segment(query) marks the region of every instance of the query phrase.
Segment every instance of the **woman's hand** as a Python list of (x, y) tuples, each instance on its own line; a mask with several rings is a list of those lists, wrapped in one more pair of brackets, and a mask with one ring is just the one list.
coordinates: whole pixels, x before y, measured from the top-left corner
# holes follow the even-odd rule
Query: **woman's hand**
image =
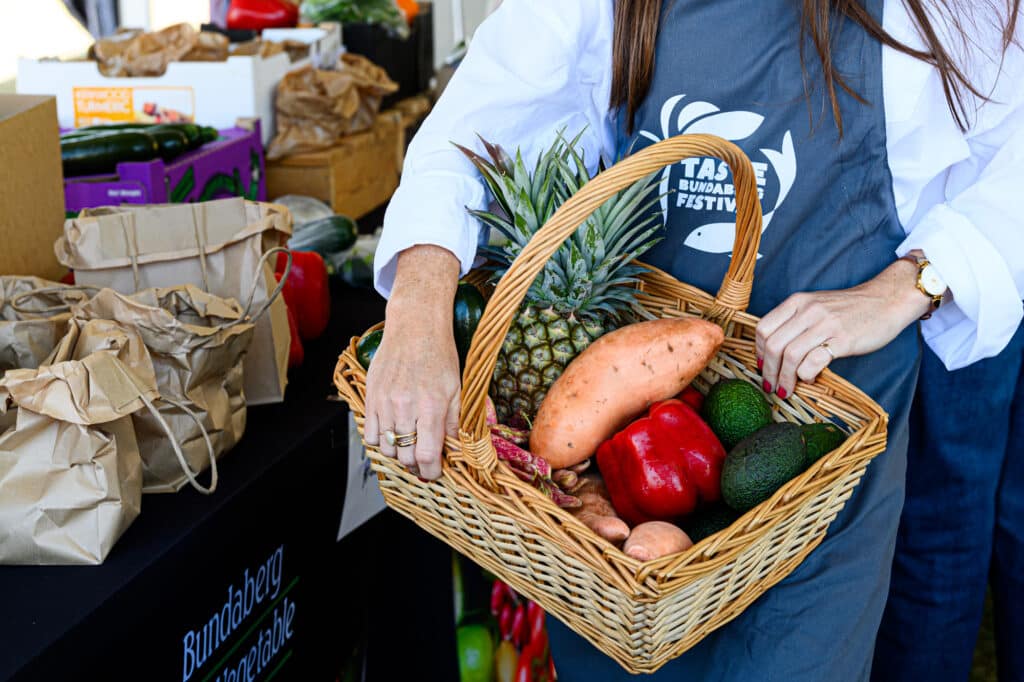
[[(452, 305), (459, 272), (459, 263), (451, 253), (438, 247), (417, 246), (401, 253), (395, 282), (387, 308), (384, 336), (367, 374), (366, 415), (364, 438), (367, 444), (379, 447), (382, 454), (397, 458), (404, 466), (425, 479), (437, 479), (441, 474), (441, 457), (445, 435), (456, 436), (458, 427), (460, 390), (459, 363), (453, 334)], [(402, 447), (391, 446), (385, 435), (390, 431), (399, 436), (415, 434), (416, 444)]]
[(899, 259), (872, 280), (851, 289), (794, 294), (762, 318), (756, 329), (756, 350), (764, 381), (764, 390), (784, 398), (793, 393), (797, 379), (812, 383), (834, 358), (863, 355), (880, 349), (896, 338), (902, 330), (917, 320), (929, 310), (931, 301), (916, 288), (917, 267), (909, 261)]

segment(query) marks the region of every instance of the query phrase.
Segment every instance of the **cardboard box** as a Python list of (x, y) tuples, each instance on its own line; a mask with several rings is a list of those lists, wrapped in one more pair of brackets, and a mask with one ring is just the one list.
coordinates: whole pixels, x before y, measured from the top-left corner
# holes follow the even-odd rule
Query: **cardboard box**
[(0, 95), (0, 274), (18, 274), (33, 275), (56, 280), (66, 272), (54, 256), (53, 243), (62, 233), (64, 218), (64, 198), (56, 103), (53, 97), (39, 96)]
[(220, 131), (220, 138), (167, 163), (159, 159), (143, 162), (119, 163), (113, 176), (85, 176), (66, 179), (64, 185), (66, 211), (72, 212), (91, 207), (125, 204), (152, 204), (192, 202), (239, 196), (255, 201), (266, 201), (265, 167), (258, 120), (253, 120), (251, 128), (235, 127)]
[(349, 136), (337, 145), (324, 151), (295, 155), (267, 163), (267, 192), (271, 199), (288, 194), (298, 194), (315, 197), (330, 204), (334, 212), (358, 219), (388, 201), (397, 187), (404, 156), (405, 134), (402, 115), (398, 111), (390, 110), (380, 114), (373, 128), (365, 132)]
[[(309, 58), (292, 63), (285, 52), (265, 59), (255, 56), (232, 56), (222, 62), (171, 62), (163, 76), (153, 77), (110, 78), (101, 74), (95, 61), (19, 60), (16, 86), (19, 93), (56, 95), (58, 117), (61, 126), (68, 128), (105, 123), (132, 121), (150, 121), (156, 111), (171, 113), (183, 119), (222, 129), (232, 127), (238, 118), (259, 118), (262, 123), (263, 142), (268, 143), (274, 133), (274, 96), (278, 82), (288, 71), (310, 64)], [(319, 56), (340, 50), (340, 32), (334, 24), (333, 28), (293, 29), (294, 33), (279, 32), (279, 38), (289, 37), (311, 45), (311, 54)]]

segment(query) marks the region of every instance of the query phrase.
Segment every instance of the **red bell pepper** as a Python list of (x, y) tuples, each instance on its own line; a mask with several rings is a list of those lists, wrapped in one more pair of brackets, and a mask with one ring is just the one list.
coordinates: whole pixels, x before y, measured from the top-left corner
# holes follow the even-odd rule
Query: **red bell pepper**
[(304, 363), (304, 348), (299, 334), (295, 317), (291, 308), (286, 306), (290, 335), (290, 340), (288, 364), (289, 368), (300, 366)]
[(546, 630), (542, 630), (539, 636), (531, 640), (521, 651), (516, 671), (515, 682), (554, 682), (554, 678), (551, 672), (552, 666), (549, 642)]
[(695, 411), (699, 412), (702, 408), (705, 396), (692, 386), (688, 386), (676, 397), (680, 400), (691, 406)]
[[(304, 360), (304, 349), (299, 332), (295, 315), (291, 305), (286, 301), (286, 309), (290, 335), (290, 339), (288, 363), (289, 368), (300, 366)], [(275, 272), (275, 278), (279, 283), (284, 272)]]
[(285, 0), (231, 0), (226, 18), (227, 28), (231, 30), (261, 30), (267, 28), (288, 28), (295, 27), (298, 21), (299, 13), (297, 5)]
[(700, 502), (713, 502), (720, 498), (720, 479), (725, 450), (710, 428), (687, 403), (674, 399), (657, 403), (651, 407), (647, 415), (634, 422), (601, 445), (597, 452), (597, 461), (610, 494), (613, 507), (623, 519), (632, 525), (654, 520), (670, 521), (690, 514)]
[[(300, 337), (304, 340), (317, 339), (326, 329), (331, 315), (331, 306), (328, 273), (323, 259), (317, 252), (292, 251), (292, 266), (283, 290), (285, 301), (294, 312)], [(278, 279), (283, 272), (287, 262), (287, 254), (279, 252), (276, 270)]]

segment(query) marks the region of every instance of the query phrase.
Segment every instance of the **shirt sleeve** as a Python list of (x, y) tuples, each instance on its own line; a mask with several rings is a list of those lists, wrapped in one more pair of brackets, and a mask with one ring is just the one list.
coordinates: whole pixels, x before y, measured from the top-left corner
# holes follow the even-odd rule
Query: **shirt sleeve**
[(481, 177), (452, 142), (483, 152), (477, 135), (502, 146), (511, 153), (519, 148), (529, 164), (562, 128), (571, 137), (585, 130), (581, 143), (586, 158), (595, 165), (609, 144), (608, 101), (612, 22), (610, 1), (576, 0), (507, 0), (478, 28), (469, 51), (408, 149), (400, 184), (389, 204), (374, 262), (376, 289), (387, 298), (395, 277), (397, 254), (415, 245), (428, 244), (444, 247), (458, 258), (464, 275), (473, 265), (478, 244), (487, 236), (466, 210), (484, 208), (489, 200)]
[(950, 113), (937, 71), (912, 57), (891, 53), (886, 56), (886, 105), (890, 166), (897, 206), (907, 237), (895, 252), (900, 256), (919, 248), (945, 280), (952, 296), (922, 326), (923, 338), (950, 371), (998, 354), (1012, 338), (1024, 315), (1024, 215), (1019, 206), (1024, 185), (1024, 94), (1018, 84), (1024, 81), (1024, 53), (1015, 46), (1000, 60), (998, 46), (985, 54), (972, 55), (968, 73), (983, 92), (991, 93), (989, 102), (976, 101), (968, 132), (959, 131)]

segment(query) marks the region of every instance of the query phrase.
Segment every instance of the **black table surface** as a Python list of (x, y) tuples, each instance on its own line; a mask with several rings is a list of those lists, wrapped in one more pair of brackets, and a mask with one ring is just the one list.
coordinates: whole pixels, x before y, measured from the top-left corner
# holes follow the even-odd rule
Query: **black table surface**
[[(344, 414), (345, 404), (327, 400), (336, 393), (331, 381), (336, 358), (352, 337), (383, 318), (384, 302), (376, 293), (332, 282), (333, 315), (330, 328), (324, 337), (306, 345), (306, 363), (291, 371), (284, 403), (249, 408), (245, 438), (220, 463), (221, 480), (215, 495), (203, 496), (187, 487), (176, 494), (146, 495), (142, 512), (101, 566), (71, 567), (0, 566), (0, 643), (0, 679), (6, 679), (27, 661), (36, 657), (87, 617), (131, 581), (170, 552), (190, 534), (279, 461), (293, 455), (302, 442), (301, 434), (311, 433)], [(339, 518), (343, 489), (339, 491)]]

